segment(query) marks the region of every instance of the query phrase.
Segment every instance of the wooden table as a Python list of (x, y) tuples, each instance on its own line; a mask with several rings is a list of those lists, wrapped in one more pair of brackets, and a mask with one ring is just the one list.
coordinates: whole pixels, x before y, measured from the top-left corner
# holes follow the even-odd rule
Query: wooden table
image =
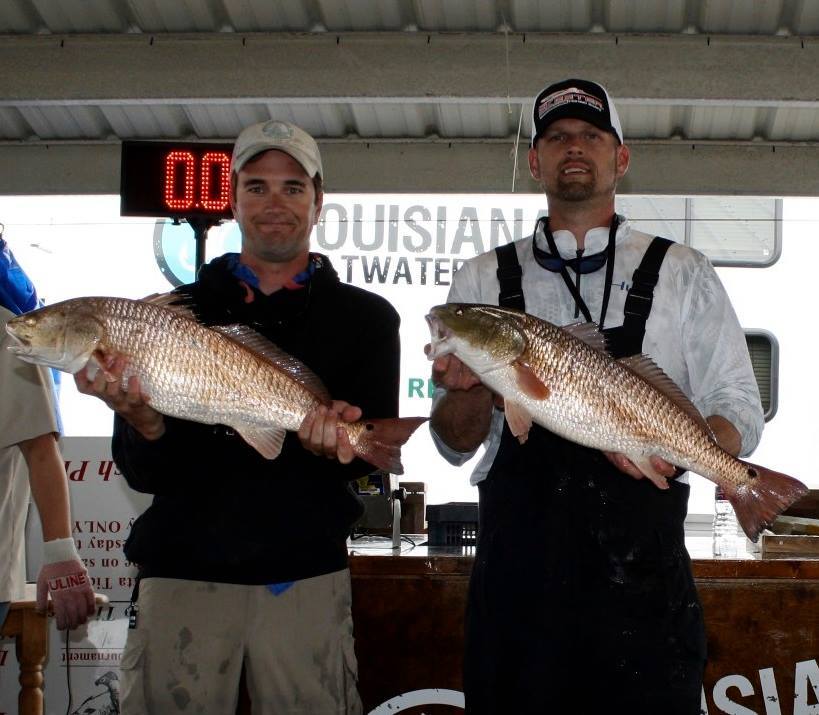
[[(804, 559), (760, 560), (745, 552), (739, 559), (715, 559), (689, 547), (693, 560), (693, 570), (704, 611), (708, 639), (709, 657), (703, 690), (704, 713), (734, 712), (791, 715), (815, 703), (812, 686), (819, 683), (819, 560)], [(354, 547), (351, 558), (353, 613), (360, 681), (359, 686), (366, 713), (403, 693), (424, 689), (461, 689), (464, 611), (472, 558), (471, 554), (421, 547), (396, 555), (382, 546), (379, 550)], [(426, 713), (452, 713), (458, 711), (450, 707), (425, 707)]]
[[(43, 683), (44, 685), (43, 666), (48, 654), (49, 631), (48, 626), (48, 615), (36, 612), (36, 584), (27, 584), (24, 600), (12, 602), (6, 619), (0, 628), (0, 635), (14, 638), (20, 673), (19, 715), (42, 715), (44, 711)], [(95, 594), (97, 607), (107, 605), (109, 599), (101, 594)]]

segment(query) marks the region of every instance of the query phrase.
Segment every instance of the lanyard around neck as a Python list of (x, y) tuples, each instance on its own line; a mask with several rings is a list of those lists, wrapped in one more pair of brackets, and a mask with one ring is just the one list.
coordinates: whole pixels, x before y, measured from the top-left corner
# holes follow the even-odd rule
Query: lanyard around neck
[[(619, 225), (619, 217), (615, 212), (611, 221), (605, 261), (606, 267), (606, 274), (600, 318), (598, 325), (602, 332), (610, 296), (614, 266), (616, 233)], [(544, 253), (536, 244), (537, 227), (541, 227), (553, 258), (560, 256), (553, 236), (549, 227), (548, 215), (538, 219), (532, 239), (536, 259), (540, 265), (550, 270), (555, 269), (545, 265), (543, 261), (538, 259), (538, 253)], [(559, 271), (563, 280), (572, 296), (576, 305), (582, 313), (587, 322), (592, 322), (591, 314), (576, 285), (571, 279), (566, 266), (567, 260), (560, 263)], [(577, 275), (580, 276), (580, 267), (578, 263), (577, 268)]]

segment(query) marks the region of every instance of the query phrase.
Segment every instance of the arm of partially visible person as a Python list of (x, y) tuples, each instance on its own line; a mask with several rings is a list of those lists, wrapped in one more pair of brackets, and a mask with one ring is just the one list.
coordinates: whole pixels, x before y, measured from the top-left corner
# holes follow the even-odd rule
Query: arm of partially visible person
[(44, 562), (37, 581), (37, 606), (39, 611), (45, 611), (49, 592), (52, 600), (58, 629), (74, 628), (85, 623), (94, 613), (95, 605), (94, 595), (87, 572), (77, 553), (71, 531), (68, 486), (64, 463), (54, 434), (48, 433), (18, 443), (28, 468), (32, 496), (40, 517), (44, 542)]

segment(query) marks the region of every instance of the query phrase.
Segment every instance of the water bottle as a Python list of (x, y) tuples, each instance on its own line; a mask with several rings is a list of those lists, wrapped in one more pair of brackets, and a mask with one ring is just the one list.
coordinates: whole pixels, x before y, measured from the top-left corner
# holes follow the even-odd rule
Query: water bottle
[(717, 486), (715, 492), (715, 505), (713, 531), (713, 552), (715, 556), (730, 557), (735, 557), (737, 553), (738, 523), (733, 507), (726, 497), (721, 487)]

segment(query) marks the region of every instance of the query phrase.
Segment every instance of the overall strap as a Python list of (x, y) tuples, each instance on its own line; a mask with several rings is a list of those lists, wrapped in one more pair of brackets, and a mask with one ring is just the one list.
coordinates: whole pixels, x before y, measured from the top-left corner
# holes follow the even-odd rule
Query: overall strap
[(513, 242), (495, 248), (498, 263), (497, 274), (500, 290), (498, 297), (498, 306), (525, 311), (525, 300), (522, 289), (522, 270), (517, 255), (515, 243)]
[(639, 266), (634, 272), (632, 279), (632, 285), (628, 293), (624, 307), (624, 319), (621, 335), (624, 347), (629, 351), (623, 354), (637, 354), (642, 352), (642, 346), (646, 325), (653, 303), (654, 290), (658, 282), (660, 269), (667, 251), (673, 242), (668, 239), (656, 236), (647, 249)]

